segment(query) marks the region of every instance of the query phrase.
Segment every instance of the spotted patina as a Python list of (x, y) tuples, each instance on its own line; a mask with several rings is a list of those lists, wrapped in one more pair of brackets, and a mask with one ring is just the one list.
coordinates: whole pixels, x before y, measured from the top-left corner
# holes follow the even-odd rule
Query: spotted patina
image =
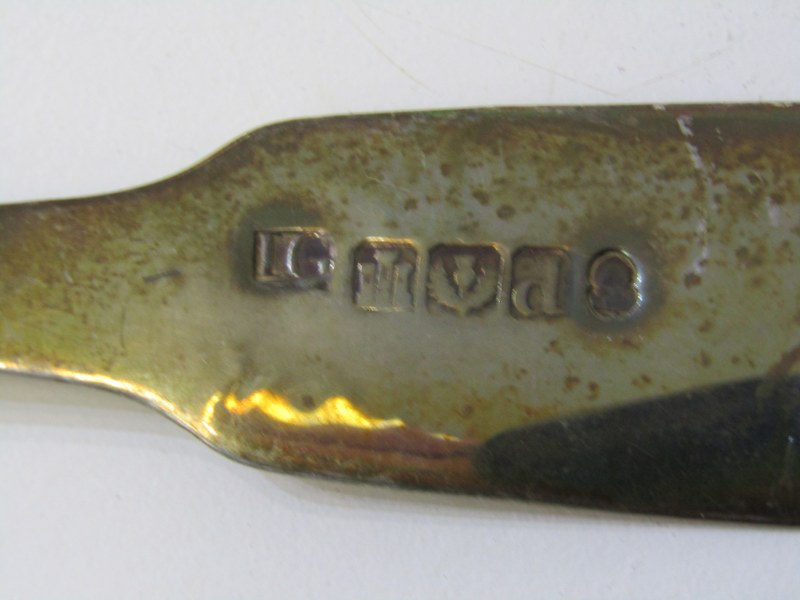
[[(100, 197), (0, 206), (0, 367), (9, 371), (62, 378), (116, 389), (149, 404), (232, 458), (264, 467), (442, 490), (505, 495), (679, 515), (789, 522), (800, 521), (800, 491), (794, 449), (796, 399), (793, 350), (800, 343), (797, 254), (800, 250), (800, 109), (793, 106), (622, 107), (489, 109), (344, 117), (282, 123), (253, 132), (192, 169), (158, 183)], [(302, 268), (316, 277), (312, 285), (271, 285), (274, 277), (293, 276), (294, 234), (316, 236)]]

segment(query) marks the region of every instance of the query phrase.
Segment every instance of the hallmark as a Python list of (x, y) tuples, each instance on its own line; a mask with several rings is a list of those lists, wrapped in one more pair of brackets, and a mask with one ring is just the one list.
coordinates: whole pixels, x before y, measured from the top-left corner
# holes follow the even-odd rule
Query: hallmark
[(493, 244), (477, 245), (455, 244), (443, 244), (435, 247), (430, 251), (427, 292), (428, 306), (432, 313), (443, 309), (461, 316), (478, 314), (495, 305), (498, 301), (501, 288), (501, 275), (503, 267), (503, 258), (498, 246)]
[(512, 274), (510, 298), (511, 314), (517, 318), (528, 319), (556, 318), (566, 315), (565, 303), (567, 286), (569, 281), (570, 257), (564, 249), (556, 247), (538, 247), (526, 246), (517, 250), (512, 259)]
[(625, 252), (614, 248), (600, 251), (590, 262), (588, 273), (587, 299), (591, 311), (602, 320), (620, 320), (631, 316), (640, 306), (642, 302), (641, 288), (641, 276), (633, 259)]
[(277, 228), (255, 231), (255, 254), (254, 275), (255, 281), (265, 287), (292, 287), (302, 289), (327, 289), (333, 273), (336, 252), (334, 241), (327, 231), (321, 228), (296, 227), (292, 228)]
[(358, 244), (354, 252), (353, 299), (356, 305), (365, 310), (375, 312), (398, 312), (414, 310), (418, 265), (418, 251), (411, 241), (382, 238), (367, 238)]
[[(529, 321), (549, 321), (568, 316), (576, 301), (587, 307), (590, 314), (600, 321), (627, 321), (644, 305), (642, 274), (636, 261), (624, 249), (610, 248), (599, 251), (589, 261), (582, 283), (574, 278), (573, 257), (566, 247), (521, 245), (510, 256), (510, 273), (506, 272), (507, 251), (497, 243), (470, 244), (457, 242), (435, 245), (427, 251), (427, 262), (414, 241), (401, 238), (369, 237), (357, 242), (352, 251), (350, 290), (352, 303), (360, 310), (376, 313), (410, 313), (416, 310), (421, 296), (429, 313), (476, 316), (489, 313), (502, 303), (512, 318)], [(335, 268), (336, 247), (332, 237), (325, 229), (309, 227), (259, 229), (254, 236), (254, 281), (264, 290), (313, 289), (329, 291)]]

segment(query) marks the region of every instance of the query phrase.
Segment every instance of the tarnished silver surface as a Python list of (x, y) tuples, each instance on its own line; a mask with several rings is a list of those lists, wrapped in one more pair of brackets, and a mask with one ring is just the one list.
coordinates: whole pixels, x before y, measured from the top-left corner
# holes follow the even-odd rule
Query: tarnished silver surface
[(276, 125), (249, 134), (208, 161), (159, 184), (95, 198), (0, 207), (0, 368), (62, 378), (118, 389), (158, 409), (222, 452), (258, 466), (444, 490), (508, 495), (640, 511), (786, 522), (800, 521), (795, 455), (797, 386), (792, 375), (800, 341), (796, 257), (800, 244), (799, 158), (800, 114), (794, 106), (712, 106), (507, 109), (333, 118)]

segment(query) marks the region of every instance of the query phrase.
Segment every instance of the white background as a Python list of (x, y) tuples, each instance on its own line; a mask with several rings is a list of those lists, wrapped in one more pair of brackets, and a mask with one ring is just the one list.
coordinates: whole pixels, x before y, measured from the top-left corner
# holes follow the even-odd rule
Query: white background
[[(327, 2), (203, 1), (60, 1), (0, 0), (0, 202), (94, 194), (136, 185), (180, 171), (247, 130), (282, 119), (342, 113), (486, 105), (799, 100), (800, 92), (800, 5), (796, 2), (625, 1), (399, 2), (375, 0)], [(39, 598), (796, 598), (800, 581), (800, 530), (629, 516), (330, 483), (260, 472), (218, 456), (167, 420), (127, 400), (97, 390), (6, 375), (0, 377), (0, 595), (1, 599)]]

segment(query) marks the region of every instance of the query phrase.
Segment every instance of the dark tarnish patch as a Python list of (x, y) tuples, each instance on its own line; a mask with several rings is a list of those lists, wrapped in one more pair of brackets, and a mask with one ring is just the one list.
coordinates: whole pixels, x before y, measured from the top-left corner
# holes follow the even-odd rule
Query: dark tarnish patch
[(511, 494), (549, 501), (557, 500), (611, 509), (698, 517), (731, 518), (760, 521), (800, 522), (800, 393), (800, 376), (776, 383), (769, 378), (744, 380), (676, 394), (597, 413), (556, 420), (500, 434), (482, 445), (475, 458), (476, 470)]
[(484, 206), (488, 205), (490, 201), (488, 194), (485, 190), (478, 189), (473, 191), (472, 194), (479, 203)]
[(510, 220), (514, 217), (516, 213), (516, 209), (512, 206), (508, 205), (502, 205), (497, 209), (496, 213), (499, 218), (506, 221)]
[(702, 278), (695, 273), (687, 273), (684, 277), (684, 285), (687, 289), (691, 289), (693, 287), (702, 283)]

